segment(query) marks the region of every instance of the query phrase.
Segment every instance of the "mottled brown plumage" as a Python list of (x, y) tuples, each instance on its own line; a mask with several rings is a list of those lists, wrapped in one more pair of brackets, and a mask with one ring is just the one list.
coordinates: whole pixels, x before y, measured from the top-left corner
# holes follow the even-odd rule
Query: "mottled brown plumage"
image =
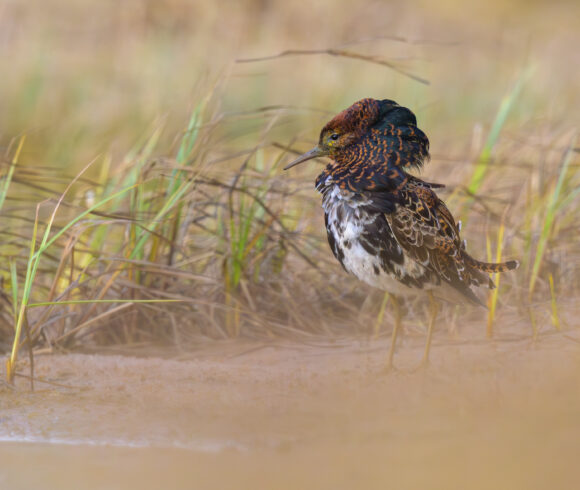
[[(423, 291), (448, 301), (482, 304), (471, 288), (479, 286), (495, 287), (487, 274), (517, 268), (517, 261), (493, 264), (477, 261), (468, 254), (460, 237), (460, 226), (433, 189), (443, 186), (426, 182), (407, 172), (413, 168), (420, 169), (429, 156), (429, 142), (427, 136), (417, 127), (414, 113), (390, 100), (363, 99), (340, 113), (323, 127), (317, 146), (290, 164), (286, 168), (315, 157), (328, 156), (331, 161), (316, 180), (316, 188), (322, 193), (328, 240), (333, 253), (346, 270), (365, 282), (389, 292), (398, 297)], [(424, 361), (428, 354), (436, 306), (433, 307)], [(397, 329), (395, 325), (389, 358), (391, 364)]]

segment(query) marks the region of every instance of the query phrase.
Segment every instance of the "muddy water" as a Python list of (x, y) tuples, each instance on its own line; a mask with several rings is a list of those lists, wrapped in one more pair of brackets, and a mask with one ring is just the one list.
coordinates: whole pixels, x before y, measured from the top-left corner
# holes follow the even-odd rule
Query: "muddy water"
[[(439, 343), (433, 347), (430, 369), (411, 372), (382, 373), (387, 342), (352, 339), (325, 345), (268, 344), (239, 342), (205, 347), (176, 359), (74, 354), (37, 357), (36, 376), (57, 384), (37, 384), (37, 392), (27, 393), (22, 379), (17, 392), (3, 388), (0, 400), (0, 488), (23, 489), (225, 488), (271, 489), (320, 488), (339, 489), (496, 488), (517, 489), (580, 488), (580, 343), (571, 334), (545, 335), (533, 343), (528, 339)], [(421, 357), (421, 342), (409, 338), (397, 357), (400, 364), (409, 368)]]

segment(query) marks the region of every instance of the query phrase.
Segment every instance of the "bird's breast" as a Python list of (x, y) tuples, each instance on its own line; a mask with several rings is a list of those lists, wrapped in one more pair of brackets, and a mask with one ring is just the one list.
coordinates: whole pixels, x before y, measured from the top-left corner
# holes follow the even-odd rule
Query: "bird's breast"
[(328, 181), (328, 185), (320, 189), (323, 194), (323, 204), (328, 240), (333, 253), (347, 271), (366, 283), (394, 294), (406, 294), (413, 293), (413, 289), (430, 287), (432, 280), (431, 274), (420, 264), (405, 255), (394, 236), (384, 214), (375, 210), (371, 196), (355, 193), (342, 189)]

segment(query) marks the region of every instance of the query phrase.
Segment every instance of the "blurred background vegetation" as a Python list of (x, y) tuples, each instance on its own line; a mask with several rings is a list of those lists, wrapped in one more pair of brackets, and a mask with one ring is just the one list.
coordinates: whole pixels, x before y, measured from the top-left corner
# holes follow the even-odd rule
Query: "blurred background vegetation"
[[(21, 344), (43, 349), (158, 342), (187, 346), (207, 338), (344, 335), (362, 332), (381, 335), (390, 330), (384, 295), (344, 274), (327, 248), (320, 201), (312, 183), (320, 168), (315, 162), (285, 174), (281, 169), (292, 156), (311, 147), (325, 121), (362, 97), (391, 98), (412, 109), (430, 139), (432, 159), (423, 173), (426, 179), (447, 184), (441, 195), (463, 226), (469, 249), (478, 258), (518, 257), (523, 267), (503, 277), (498, 296), (490, 299), (494, 318), (488, 319), (487, 334), (528, 336), (577, 327), (578, 262), (579, 160), (578, 124), (580, 65), (579, 3), (575, 1), (401, 2), (288, 2), (264, 0), (229, 2), (170, 0), (102, 0), (5, 0), (0, 6), (0, 53), (3, 64), (0, 88), (1, 203), (2, 209), (0, 347), (11, 349), (16, 327)], [(485, 318), (475, 309), (449, 310), (443, 314), (450, 329), (470, 323), (485, 336)], [(392, 66), (325, 53), (287, 55), (260, 61), (239, 62), (295, 50), (322, 51), (332, 49), (386, 62)], [(411, 331), (424, 332), (421, 308), (409, 308)], [(174, 303), (123, 303), (119, 300), (179, 300)]]

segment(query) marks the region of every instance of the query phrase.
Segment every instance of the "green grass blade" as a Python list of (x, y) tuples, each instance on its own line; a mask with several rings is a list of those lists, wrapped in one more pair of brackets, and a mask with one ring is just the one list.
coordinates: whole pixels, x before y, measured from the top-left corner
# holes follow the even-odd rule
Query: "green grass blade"
[[(501, 274), (496, 273), (491, 277), (497, 287), (492, 290), (488, 300), (488, 306), (487, 335), (488, 339), (493, 337), (494, 325), (498, 299)], [(503, 240), (505, 229), (503, 219), (498, 232), (496, 253), (495, 258), (495, 262), (501, 262), (502, 258)], [(489, 239), (488, 242), (488, 257), (491, 256)], [(493, 258), (488, 259), (491, 263)]]
[(54, 242), (75, 224), (92, 212), (104, 204), (114, 199), (133, 188), (135, 185), (124, 189), (102, 200), (89, 208), (68, 223), (51, 238), (48, 239), (56, 212), (70, 185), (69, 185), (58, 202), (44, 233), (41, 245), (36, 250), (36, 240), (38, 233), (38, 218), (40, 203), (37, 207), (32, 236), (30, 243), (30, 250), (23, 289), (22, 297), (18, 311), (14, 337), (10, 358), (7, 362), (7, 378), (9, 382), (13, 382), (14, 370), (19, 348), (22, 329), (27, 307), (29, 301), (33, 283), (37, 273), (37, 269), (42, 255)]
[(520, 76), (512, 89), (502, 100), (483, 149), (479, 157), (470, 182), (467, 187), (469, 194), (476, 194), (481, 186), (488, 171), (492, 152), (496, 144), (503, 127), (513, 107), (515, 102), (525, 83), (532, 74), (533, 69), (529, 66)]
[(23, 134), (20, 139), (17, 148), (6, 175), (2, 180), (0, 184), (0, 210), (3, 208), (7, 195), (13, 176), (23, 145), (25, 141), (26, 136), (27, 135)]
[(162, 221), (165, 216), (177, 205), (188, 190), (193, 186), (194, 182), (193, 180), (183, 182), (181, 186), (167, 199), (164, 202), (164, 204), (150, 222), (148, 226), (143, 227), (144, 229), (137, 241), (133, 251), (130, 255), (130, 258), (133, 259), (141, 253), (151, 233)]
[(130, 303), (171, 303), (184, 302), (184, 300), (176, 299), (105, 299), (93, 299), (89, 300), (76, 300), (54, 301), (30, 303), (28, 305), (29, 308), (46, 306), (85, 304), (107, 304)]
[(559, 331), (561, 330), (561, 325), (559, 317), (555, 289), (553, 276), (550, 272), (549, 277), (549, 283), (551, 299), (551, 312), (552, 322), (556, 330)]
[(59, 238), (78, 222), (88, 215), (92, 213), (105, 204), (119, 197), (138, 186), (142, 184), (136, 183), (117, 192), (98, 202), (81, 213), (61, 228), (58, 232), (54, 234), (50, 240), (44, 240), (38, 250), (34, 255), (34, 258), (37, 258)]
[(574, 136), (564, 156), (559, 172), (559, 176), (555, 187), (550, 197), (540, 237), (537, 248), (529, 285), (529, 296), (531, 297), (533, 293), (542, 261), (546, 246), (550, 237), (552, 228), (557, 210), (561, 192), (568, 170), (571, 161), (574, 153), (574, 148), (578, 137)]
[(18, 302), (19, 304), (18, 298), (19, 284), (17, 271), (16, 262), (15, 260), (10, 260), (10, 272), (11, 282), (12, 298), (12, 302), (14, 325), (16, 325), (18, 318), (17, 314), (18, 308)]
[(10, 356), (6, 363), (7, 379), (8, 383), (13, 383), (15, 371), (15, 364), (17, 359), (22, 329), (25, 316), (25, 312), (30, 295), (35, 269), (34, 265), (35, 261), (34, 259), (36, 243), (36, 239), (38, 230), (38, 220), (39, 206), (37, 204), (36, 213), (30, 245), (29, 255), (22, 298), (18, 311), (15, 328), (13, 343)]
[(200, 118), (200, 115), (203, 109), (204, 103), (200, 103), (192, 112), (187, 128), (181, 140), (176, 159), (180, 165), (187, 163), (187, 157), (190, 155), (199, 133), (199, 126), (198, 122)]

